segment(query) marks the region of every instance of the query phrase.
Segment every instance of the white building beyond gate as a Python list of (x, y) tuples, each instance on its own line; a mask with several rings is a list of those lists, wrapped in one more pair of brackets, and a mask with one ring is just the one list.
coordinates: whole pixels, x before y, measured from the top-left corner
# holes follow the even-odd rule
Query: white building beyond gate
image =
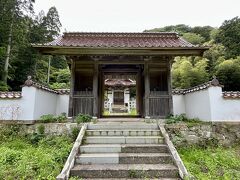
[[(173, 108), (174, 114), (185, 114), (189, 118), (198, 118), (204, 121), (240, 121), (240, 92), (222, 92), (222, 88), (215, 78), (211, 81), (189, 89), (181, 90), (173, 90)], [(29, 78), (25, 83), (22, 89), (22, 92), (0, 92), (0, 121), (14, 120), (25, 121), (30, 123), (41, 118), (41, 115), (50, 114), (58, 115), (62, 113), (68, 113), (69, 99), (69, 90), (53, 90), (46, 87), (33, 81)]]

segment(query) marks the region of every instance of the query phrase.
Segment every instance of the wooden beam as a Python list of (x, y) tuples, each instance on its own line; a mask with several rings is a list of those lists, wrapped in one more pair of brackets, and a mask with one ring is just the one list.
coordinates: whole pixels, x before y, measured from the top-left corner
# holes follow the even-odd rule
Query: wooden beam
[(71, 68), (71, 75), (70, 90), (69, 102), (68, 117), (72, 117), (74, 116), (73, 107), (74, 109), (73, 98), (74, 93), (75, 81), (75, 61), (71, 60), (71, 66), (70, 64)]
[(180, 47), (174, 48), (175, 47), (167, 48), (116, 48), (90, 48), (86, 47), (86, 48), (81, 47), (77, 47), (57, 46), (32, 46), (36, 49), (39, 50), (40, 53), (45, 54), (51, 54), (72, 55), (92, 55), (96, 56), (103, 55), (163, 55), (184, 56), (188, 56), (197, 55), (202, 56), (203, 52), (209, 49), (208, 47), (193, 47), (185, 48)]

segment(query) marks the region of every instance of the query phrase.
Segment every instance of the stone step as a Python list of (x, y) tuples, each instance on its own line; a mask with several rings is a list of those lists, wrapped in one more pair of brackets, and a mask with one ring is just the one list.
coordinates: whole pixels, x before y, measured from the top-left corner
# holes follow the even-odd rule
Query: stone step
[(124, 153), (169, 153), (167, 145), (163, 144), (87, 144), (89, 145), (84, 145), (80, 146), (80, 152), (83, 153)]
[(160, 130), (139, 130), (131, 129), (133, 130), (128, 129), (130, 130), (86, 130), (86, 135), (89, 136), (160, 136), (161, 134)]
[(91, 136), (89, 137), (85, 137), (83, 145), (84, 144), (120, 144), (162, 144), (163, 142), (163, 137), (155, 136)]
[(76, 163), (81, 164), (169, 164), (173, 163), (172, 159), (170, 154), (166, 153), (98, 153), (96, 154), (80, 154), (80, 155), (76, 157)]
[(159, 130), (159, 128), (157, 124), (155, 123), (151, 123), (133, 122), (120, 123), (118, 122), (111, 122), (107, 123), (106, 121), (106, 123), (88, 124), (87, 130), (110, 130), (133, 129), (138, 130), (136, 129), (145, 130)]
[(174, 165), (167, 164), (161, 165), (163, 164), (101, 164), (97, 164), (95, 165), (77, 165), (71, 170), (70, 175), (72, 176), (76, 176), (82, 178), (135, 178), (152, 178), (150, 179), (159, 178), (177, 178), (179, 177), (178, 170)]

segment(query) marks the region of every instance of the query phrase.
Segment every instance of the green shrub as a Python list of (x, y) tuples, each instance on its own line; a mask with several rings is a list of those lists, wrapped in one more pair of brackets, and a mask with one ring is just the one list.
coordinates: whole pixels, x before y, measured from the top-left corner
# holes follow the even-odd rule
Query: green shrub
[(48, 123), (59, 122), (59, 123), (66, 122), (67, 120), (66, 114), (62, 113), (61, 115), (57, 116), (56, 116), (52, 114), (42, 115), (40, 118), (40, 122), (44, 123)]
[(37, 133), (29, 134), (27, 136), (31, 143), (34, 144), (38, 144), (40, 140), (42, 140), (45, 136), (45, 126), (42, 124), (38, 126), (37, 129)]
[(31, 144), (38, 144), (38, 143), (41, 139), (45, 137), (45, 135), (44, 134), (34, 133), (29, 135), (28, 136), (29, 141), (30, 139)]
[(89, 122), (93, 119), (92, 118), (90, 115), (82, 114), (78, 114), (75, 118), (75, 120), (77, 123), (78, 124), (82, 123)]
[[(200, 121), (200, 120), (196, 118), (190, 119), (186, 117), (186, 114), (175, 115), (175, 116), (171, 114), (167, 116), (166, 119), (166, 123), (169, 124), (181, 122), (194, 123), (199, 123)], [(190, 123), (189, 125), (191, 125)]]
[(75, 141), (79, 133), (80, 129), (77, 127), (73, 127), (71, 130), (71, 137), (73, 141)]
[(38, 143), (33, 145), (28, 138), (21, 137), (20, 139), (18, 136), (14, 138), (10, 138), (4, 142), (1, 143), (0, 150), (0, 179), (47, 179), (51, 180), (56, 179), (56, 177), (60, 172), (67, 158), (72, 146), (72, 141), (69, 137), (65, 136), (51, 136), (43, 137)]
[(2, 125), (2, 127), (0, 127), (0, 141), (3, 140), (3, 141), (7, 138), (16, 136), (20, 136), (20, 127), (22, 126), (18, 125)]
[(8, 86), (5, 82), (1, 81), (0, 82), (0, 91), (8, 91), (8, 89), (9, 91)]
[(45, 126), (42, 124), (38, 126), (37, 129), (38, 134), (44, 134), (45, 132)]
[(62, 115), (56, 116), (55, 117), (57, 122), (62, 123), (67, 121), (67, 118), (65, 113), (60, 114)]
[(57, 122), (56, 121), (55, 116), (52, 114), (48, 114), (46, 115), (42, 115), (40, 118), (40, 122), (45, 123)]
[(20, 159), (21, 153), (17, 151), (15, 151), (11, 149), (4, 147), (6, 148), (2, 148), (1, 150), (0, 163), (1, 164), (8, 165), (12, 165), (18, 161)]

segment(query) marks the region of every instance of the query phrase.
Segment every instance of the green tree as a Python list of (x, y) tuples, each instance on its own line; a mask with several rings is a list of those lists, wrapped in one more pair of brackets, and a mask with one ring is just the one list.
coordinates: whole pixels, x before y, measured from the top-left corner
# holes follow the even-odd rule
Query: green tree
[(46, 34), (46, 40), (49, 41), (54, 40), (52, 39), (57, 38), (58, 34), (59, 36), (61, 26), (62, 26), (60, 21), (58, 12), (56, 8), (57, 7), (51, 7), (48, 12), (46, 16), (43, 17), (43, 22), (42, 22), (43, 24), (46, 28), (47, 29)]
[(177, 57), (176, 59), (175, 57), (175, 62), (173, 65), (172, 69), (173, 85), (174, 88), (183, 89), (192, 87), (208, 81), (208, 76), (209, 76), (206, 70), (207, 66), (207, 62), (208, 60), (204, 58), (200, 58), (188, 57), (189, 58), (183, 57)]
[(232, 18), (234, 19), (224, 21), (222, 25), (220, 26), (218, 36), (217, 34), (216, 41), (218, 43), (220, 43), (224, 45), (226, 49), (226, 57), (228, 58), (235, 57), (240, 55), (240, 18), (238, 17)]
[(62, 69), (56, 70), (56, 69), (51, 73), (50, 80), (50, 87), (54, 89), (63, 89), (70, 88), (70, 80), (71, 74), (70, 76), (70, 71), (67, 67), (66, 69)]
[(195, 45), (199, 44), (203, 44), (201, 43), (205, 42), (205, 40), (201, 35), (193, 33), (184, 33), (183, 36), (184, 39), (191, 43)]
[[(28, 75), (30, 75), (36, 80), (42, 83), (45, 83), (47, 79), (48, 63), (48, 58), (41, 55), (32, 48), (31, 47), (31, 43), (43, 43), (48, 42), (54, 39), (60, 33), (60, 29), (61, 25), (59, 18), (58, 13), (55, 7), (50, 8), (50, 9), (46, 16), (42, 10), (37, 16), (35, 16), (31, 6), (33, 1), (27, 0), (4, 0), (0, 2), (0, 19), (1, 23), (0, 30), (0, 77), (4, 82), (1, 82), (1, 86), (5, 91), (8, 84), (12, 90), (19, 90)], [(56, 59), (53, 64), (58, 68), (53, 68), (53, 72), (59, 68), (63, 69), (68, 68), (64, 57), (55, 57), (52, 59)], [(9, 35), (10, 30), (11, 20), (13, 25), (11, 35)], [(11, 18), (11, 14), (14, 14), (14, 18)], [(11, 37), (11, 43), (9, 43), (9, 37)], [(7, 83), (5, 83), (7, 77)]]
[(51, 65), (53, 67), (57, 69), (67, 69), (68, 68), (67, 61), (65, 57), (66, 56), (61, 56), (57, 55), (59, 56), (52, 56)]
[(1, 0), (0, 5), (0, 15), (1, 23), (0, 32), (1, 36), (0, 41), (0, 45), (4, 50), (5, 48), (4, 59), (4, 65), (3, 70), (1, 74), (1, 78), (4, 83), (7, 83), (8, 76), (11, 57), (11, 52), (14, 48), (14, 43), (20, 43), (24, 38), (25, 31), (23, 31), (23, 29), (26, 24), (26, 18), (28, 14), (33, 12), (33, 0)]
[(198, 34), (206, 40), (204, 41), (210, 41), (211, 39), (211, 32), (216, 29), (210, 26), (202, 26), (204, 27), (198, 26), (196, 26), (192, 28), (191, 32), (197, 34)]
[(180, 34), (181, 36), (184, 32), (185, 33), (191, 32), (191, 27), (187, 25), (183, 24), (179, 24), (177, 25), (173, 25), (167, 26), (160, 28), (156, 28), (148, 30), (143, 31), (146, 32), (176, 32)]
[(220, 83), (224, 85), (224, 90), (229, 91), (239, 91), (240, 89), (240, 57), (235, 58), (237, 59), (232, 59), (226, 60), (219, 64), (216, 68), (217, 68), (216, 75)]
[(225, 51), (225, 47), (223, 45), (219, 44), (215, 44), (214, 41), (209, 41), (211, 42), (204, 44), (211, 47), (210, 48), (208, 51), (205, 51), (203, 57), (209, 60), (208, 63), (207, 71), (208, 71), (211, 77), (214, 75), (215, 71), (215, 67), (220, 63), (221, 63), (224, 58)]

